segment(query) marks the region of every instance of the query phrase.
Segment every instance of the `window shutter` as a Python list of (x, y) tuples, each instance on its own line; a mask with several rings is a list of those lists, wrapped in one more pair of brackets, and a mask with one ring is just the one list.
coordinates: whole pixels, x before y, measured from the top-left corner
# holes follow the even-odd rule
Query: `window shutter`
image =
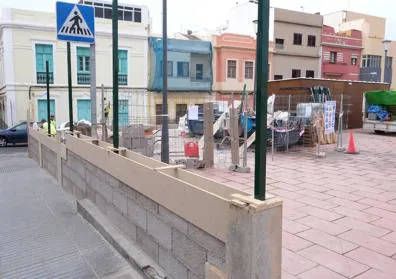
[(324, 61), (330, 61), (330, 52), (329, 51), (325, 51), (323, 55)]
[(344, 63), (344, 58), (343, 53), (339, 53), (341, 52), (337, 53), (337, 61), (342, 63), (343, 61)]

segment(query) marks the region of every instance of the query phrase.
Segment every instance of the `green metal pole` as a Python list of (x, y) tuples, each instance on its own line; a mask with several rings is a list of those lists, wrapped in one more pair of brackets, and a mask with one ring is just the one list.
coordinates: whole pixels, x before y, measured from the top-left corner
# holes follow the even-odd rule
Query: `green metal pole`
[(113, 3), (112, 10), (112, 28), (113, 50), (113, 144), (114, 148), (119, 148), (119, 128), (118, 105), (118, 49), (118, 0), (113, 0), (112, 5)]
[(258, 3), (258, 21), (257, 48), (256, 56), (257, 66), (256, 91), (256, 104), (257, 108), (256, 113), (256, 132), (255, 155), (255, 181), (254, 185), (255, 187), (254, 191), (256, 199), (265, 200), (266, 184), (266, 159), (267, 137), (267, 114), (268, 82), (268, 58), (269, 36), (269, 18), (270, 0), (260, 0)]
[(48, 136), (52, 135), (51, 134), (50, 116), (50, 94), (49, 77), (49, 63), (47, 59), (45, 66), (46, 64), (46, 80), (47, 98), (47, 116)]
[(67, 60), (68, 80), (68, 92), (69, 112), (69, 120), (70, 130), (72, 133), (74, 129), (73, 115), (73, 107), (72, 88), (72, 82), (71, 63), (71, 57), (70, 42), (67, 42)]
[(163, 73), (162, 78), (163, 76), (162, 96), (163, 98), (162, 113), (162, 124), (161, 147), (161, 161), (165, 163), (169, 163), (169, 128), (168, 105), (168, 71), (167, 67), (168, 57), (168, 49), (167, 26), (167, 0), (163, 0), (163, 70), (162, 68)]

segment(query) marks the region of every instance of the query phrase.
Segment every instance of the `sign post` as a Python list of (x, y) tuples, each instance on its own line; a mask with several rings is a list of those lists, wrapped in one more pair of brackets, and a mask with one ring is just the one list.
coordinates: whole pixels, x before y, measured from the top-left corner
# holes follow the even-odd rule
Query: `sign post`
[(50, 94), (49, 77), (49, 63), (47, 59), (45, 66), (46, 64), (46, 80), (47, 98), (47, 116), (48, 136), (51, 136), (51, 127), (50, 122), (51, 124), (50, 115)]
[[(72, 88), (71, 57), (70, 42), (79, 42), (93, 44), (95, 43), (94, 9), (94, 8), (90, 6), (61, 2), (57, 2), (56, 5), (57, 31), (57, 40), (67, 41), (67, 57), (68, 79), (68, 90), (69, 112), (69, 119), (70, 131), (73, 132), (73, 107)], [(92, 103), (94, 100), (90, 99)]]

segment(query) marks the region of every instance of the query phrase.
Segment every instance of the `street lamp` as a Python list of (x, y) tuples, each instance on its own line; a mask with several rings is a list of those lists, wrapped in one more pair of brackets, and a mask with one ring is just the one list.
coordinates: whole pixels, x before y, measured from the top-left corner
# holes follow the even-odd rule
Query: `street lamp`
[[(254, 85), (253, 102), (253, 110), (256, 111), (256, 87), (257, 69), (257, 59), (255, 61), (255, 66), (254, 81)], [(258, 20), (253, 20), (252, 22), (255, 35), (256, 35), (256, 39), (257, 41), (258, 24)], [(256, 45), (257, 47), (257, 42)], [(255, 57), (257, 58), (257, 56)], [(257, 52), (257, 49), (256, 50)]]
[(256, 35), (257, 37), (258, 25), (258, 20), (253, 20), (252, 22), (253, 24), (254, 32)]
[(391, 41), (389, 40), (384, 40), (383, 43), (385, 56), (383, 57), (385, 58), (384, 65), (384, 80), (382, 81), (386, 82), (386, 73), (388, 66), (388, 60), (387, 62), (388, 53), (390, 46)]

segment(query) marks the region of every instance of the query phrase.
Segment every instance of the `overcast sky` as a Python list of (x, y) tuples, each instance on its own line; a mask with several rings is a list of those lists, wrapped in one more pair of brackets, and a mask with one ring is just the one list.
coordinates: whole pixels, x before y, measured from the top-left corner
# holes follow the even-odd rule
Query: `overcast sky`
[[(169, 34), (182, 31), (191, 30), (195, 31), (214, 30), (225, 23), (229, 9), (234, 6), (237, 2), (241, 3), (249, 1), (247, 0), (168, 0), (168, 30)], [(323, 14), (333, 12), (339, 10), (349, 10), (387, 18), (387, 39), (396, 40), (396, 0), (302, 0), (271, 0), (271, 6), (284, 8), (308, 12), (310, 13), (319, 12)], [(55, 0), (0, 0), (0, 8), (10, 7), (48, 11), (55, 11)], [(153, 28), (154, 32), (161, 32), (161, 20), (162, 0), (119, 0), (119, 3), (123, 3), (145, 5), (149, 6), (150, 14), (153, 20)], [(64, 2), (77, 2), (77, 0), (67, 0)]]

